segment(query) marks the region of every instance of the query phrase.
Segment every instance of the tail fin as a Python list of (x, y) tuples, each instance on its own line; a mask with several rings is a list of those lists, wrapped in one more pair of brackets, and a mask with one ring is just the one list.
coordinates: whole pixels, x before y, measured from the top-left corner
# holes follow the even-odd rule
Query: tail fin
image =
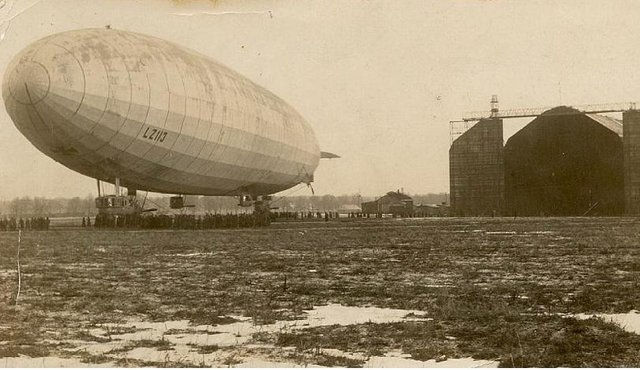
[(320, 158), (323, 159), (328, 159), (339, 158), (341, 157), (333, 153), (321, 151), (320, 154)]

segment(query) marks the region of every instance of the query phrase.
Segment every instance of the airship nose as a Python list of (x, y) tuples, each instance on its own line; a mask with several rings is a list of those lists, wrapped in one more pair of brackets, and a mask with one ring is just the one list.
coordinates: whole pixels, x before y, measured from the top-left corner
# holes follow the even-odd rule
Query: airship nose
[(40, 63), (33, 61), (25, 61), (16, 64), (12, 71), (8, 73), (9, 80), (7, 85), (9, 90), (8, 92), (18, 103), (34, 105), (43, 100), (49, 92), (51, 82), (49, 73), (45, 66)]
[(47, 40), (37, 42), (24, 48), (10, 63), (4, 74), (2, 84), (2, 94), (6, 110), (18, 130), (24, 134), (26, 138), (45, 154), (68, 149), (73, 135), (79, 135), (80, 130), (69, 121), (81, 104), (85, 82), (81, 67), (74, 56), (67, 49)]

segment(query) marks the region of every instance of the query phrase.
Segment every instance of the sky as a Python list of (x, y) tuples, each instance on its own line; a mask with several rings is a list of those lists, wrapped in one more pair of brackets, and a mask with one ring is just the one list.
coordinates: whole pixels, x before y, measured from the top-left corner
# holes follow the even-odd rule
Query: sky
[[(501, 109), (640, 101), (640, 9), (634, 1), (528, 1), (290, 0), (273, 1), (69, 0), (0, 0), (0, 63), (0, 75), (13, 56), (30, 43), (51, 34), (74, 29), (106, 26), (156, 36), (196, 50), (226, 65), (284, 99), (304, 116), (316, 133), (321, 149), (341, 155), (340, 159), (322, 160), (315, 174), (315, 194), (349, 194), (376, 195), (401, 188), (412, 194), (449, 192), (448, 150), (450, 143), (449, 121), (460, 118), (465, 112), (488, 110), (491, 95), (498, 94)], [(1, 103), (0, 108), (0, 200), (21, 196), (73, 197), (96, 193), (95, 180), (71, 171), (38, 151), (15, 127)], [(527, 123), (522, 120), (505, 121), (505, 139)], [(311, 191), (302, 185), (284, 194), (311, 195)]]

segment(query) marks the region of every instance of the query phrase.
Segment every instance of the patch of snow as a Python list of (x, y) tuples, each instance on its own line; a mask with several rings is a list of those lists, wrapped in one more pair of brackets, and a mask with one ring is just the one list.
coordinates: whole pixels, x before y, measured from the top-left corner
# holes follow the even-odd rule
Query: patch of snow
[(632, 332), (640, 335), (640, 312), (636, 310), (633, 310), (627, 313), (615, 314), (595, 314), (591, 315), (587, 314), (578, 314), (573, 316), (579, 319), (588, 319), (594, 317), (599, 317), (605, 320), (610, 321), (616, 324), (626, 331)]

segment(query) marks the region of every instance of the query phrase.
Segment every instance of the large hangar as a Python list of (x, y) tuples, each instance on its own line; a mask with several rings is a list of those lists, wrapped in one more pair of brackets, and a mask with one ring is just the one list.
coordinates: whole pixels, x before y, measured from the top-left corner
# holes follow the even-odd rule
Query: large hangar
[(482, 119), (453, 142), (450, 148), (450, 180), (451, 214), (455, 216), (490, 216), (500, 214), (503, 208), (504, 194), (503, 124), (501, 119)]
[[(640, 214), (640, 112), (633, 103), (618, 105), (594, 105), (576, 108), (562, 106), (549, 109), (522, 109), (499, 112), (497, 108), (497, 97), (493, 96), (491, 115), (469, 116), (460, 121), (451, 121), (452, 137), (459, 134), (450, 147), (450, 182), (452, 215), (463, 216), (503, 215), (508, 216), (564, 216)], [(503, 145), (503, 118), (535, 117), (530, 123), (514, 135)], [(600, 113), (622, 112), (623, 122)], [(464, 123), (464, 129), (456, 131), (453, 123)]]
[(570, 107), (558, 107), (542, 114), (510, 138), (504, 147), (505, 167), (505, 214), (510, 215), (543, 216), (596, 215), (616, 215), (624, 212), (623, 146), (622, 140), (623, 128), (622, 123), (612, 118), (595, 114), (585, 114)]

